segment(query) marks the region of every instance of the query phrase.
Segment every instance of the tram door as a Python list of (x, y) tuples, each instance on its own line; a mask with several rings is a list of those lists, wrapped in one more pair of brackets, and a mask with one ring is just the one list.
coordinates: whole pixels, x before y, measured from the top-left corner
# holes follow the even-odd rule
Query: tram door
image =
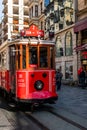
[(15, 50), (15, 45), (11, 46), (10, 45), (9, 52), (9, 61), (10, 75), (10, 84), (12, 93), (15, 93), (16, 87), (16, 59), (15, 52), (16, 48)]

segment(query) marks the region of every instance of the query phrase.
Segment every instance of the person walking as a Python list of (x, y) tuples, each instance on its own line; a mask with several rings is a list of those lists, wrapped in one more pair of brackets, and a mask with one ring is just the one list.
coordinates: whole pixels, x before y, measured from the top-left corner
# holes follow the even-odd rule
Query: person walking
[(56, 74), (56, 81), (57, 91), (61, 89), (61, 82), (63, 75), (60, 71), (61, 70), (57, 69)]
[(85, 88), (85, 80), (86, 76), (85, 73), (84, 68), (83, 68), (79, 76), (80, 78), (81, 87), (84, 88)]

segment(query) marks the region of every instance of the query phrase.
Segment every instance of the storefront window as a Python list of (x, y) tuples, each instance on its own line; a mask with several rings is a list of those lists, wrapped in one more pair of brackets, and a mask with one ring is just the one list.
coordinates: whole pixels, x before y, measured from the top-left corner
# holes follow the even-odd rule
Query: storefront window
[(72, 55), (72, 36), (71, 32), (67, 32), (65, 36), (65, 55), (68, 56)]
[(71, 60), (70, 62), (66, 62), (65, 65), (65, 79), (73, 79), (73, 62)]

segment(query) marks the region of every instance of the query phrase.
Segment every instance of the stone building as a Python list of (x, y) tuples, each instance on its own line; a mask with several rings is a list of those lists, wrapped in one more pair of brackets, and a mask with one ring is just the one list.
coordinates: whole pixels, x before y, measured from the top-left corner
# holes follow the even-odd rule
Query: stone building
[(77, 80), (77, 54), (75, 50), (74, 49), (76, 46), (76, 34), (74, 34), (74, 30), (73, 30), (75, 22), (75, 11), (77, 4), (78, 3), (74, 0), (50, 0), (48, 4), (46, 6), (46, 17), (45, 15), (46, 23), (46, 29), (45, 34), (46, 32), (46, 38), (49, 37), (49, 32), (54, 32), (54, 35), (56, 47), (56, 68), (62, 69), (61, 70), (63, 74), (63, 78), (67, 80)]

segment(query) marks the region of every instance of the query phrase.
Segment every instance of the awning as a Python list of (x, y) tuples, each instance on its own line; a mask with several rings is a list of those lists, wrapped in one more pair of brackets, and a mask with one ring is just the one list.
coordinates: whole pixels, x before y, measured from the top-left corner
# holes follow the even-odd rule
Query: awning
[(74, 27), (74, 31), (75, 33), (85, 29), (87, 29), (87, 18), (86, 18), (82, 20), (81, 20), (76, 23)]
[(86, 49), (87, 49), (87, 44), (83, 44), (85, 45), (76, 46), (74, 49), (74, 50), (79, 51)]

